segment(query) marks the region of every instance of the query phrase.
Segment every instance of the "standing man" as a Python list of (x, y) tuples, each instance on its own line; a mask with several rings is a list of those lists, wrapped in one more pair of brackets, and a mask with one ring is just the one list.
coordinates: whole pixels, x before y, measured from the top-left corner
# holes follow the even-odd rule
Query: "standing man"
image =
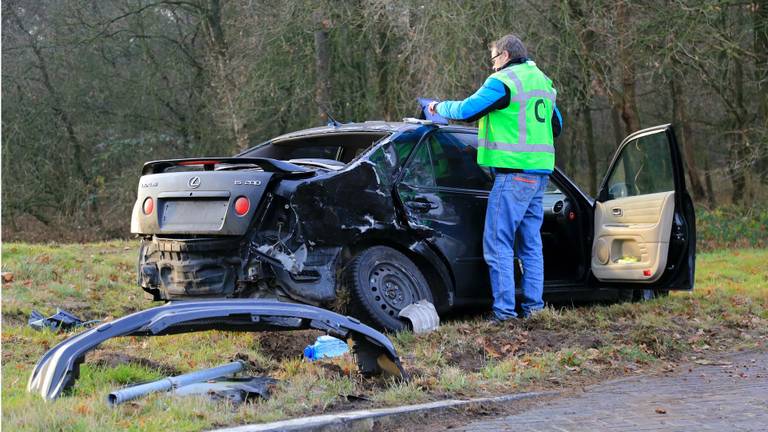
[(514, 254), (516, 236), (518, 255), (524, 267), (522, 282), (523, 301), (521, 305), (524, 318), (543, 308), (543, 255), (540, 231), (543, 220), (542, 196), (554, 167), (554, 135), (559, 135), (562, 120), (555, 107), (556, 93), (551, 80), (529, 59), (524, 43), (515, 35), (510, 33), (490, 45), (494, 72), (475, 94), (462, 101), (432, 102), (428, 108), (431, 112), (453, 120), (472, 121), (479, 120), (477, 164), (494, 168), (496, 174), (486, 211), (483, 246), (485, 260), (489, 266), (493, 297), (493, 322), (500, 322), (517, 317), (515, 306)]

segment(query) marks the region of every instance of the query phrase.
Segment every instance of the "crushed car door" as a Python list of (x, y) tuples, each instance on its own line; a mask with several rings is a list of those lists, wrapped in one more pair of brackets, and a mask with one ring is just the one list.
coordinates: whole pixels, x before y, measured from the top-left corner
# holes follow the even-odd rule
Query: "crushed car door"
[(599, 281), (643, 284), (643, 288), (692, 289), (695, 254), (695, 217), (691, 199), (686, 190), (681, 157), (671, 125), (662, 125), (633, 133), (622, 142), (603, 181), (594, 209), (594, 236), (591, 263), (592, 272)]

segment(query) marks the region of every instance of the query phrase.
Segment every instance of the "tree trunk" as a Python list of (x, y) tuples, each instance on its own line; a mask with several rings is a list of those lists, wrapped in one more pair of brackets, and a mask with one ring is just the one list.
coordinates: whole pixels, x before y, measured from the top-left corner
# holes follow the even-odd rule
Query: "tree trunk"
[(611, 122), (614, 135), (614, 140), (615, 142), (613, 148), (617, 148), (626, 136), (623, 132), (622, 127), (620, 113), (621, 111), (619, 106), (612, 104), (610, 111)]
[(390, 36), (381, 30), (377, 36), (378, 40), (377, 44), (379, 48), (377, 53), (377, 57), (374, 63), (377, 69), (376, 73), (378, 81), (378, 100), (379, 98), (382, 114), (382, 118), (386, 120), (391, 120), (394, 115), (394, 111), (393, 102), (394, 96), (389, 88), (390, 82), (390, 69), (393, 68), (393, 63), (390, 57), (390, 44), (389, 40)]
[(754, 37), (755, 67), (755, 79), (758, 89), (758, 119), (763, 122), (762, 127), (768, 127), (768, 0), (761, 0), (756, 3), (753, 17)]
[[(768, 0), (761, 0), (756, 3), (756, 7), (753, 16), (755, 63), (755, 81), (757, 82), (758, 94), (758, 126), (768, 131)], [(756, 172), (761, 172), (760, 181), (764, 184), (768, 184), (768, 156), (763, 156), (759, 160)], [(762, 151), (768, 151), (764, 146)]]
[(236, 101), (239, 90), (231, 75), (229, 55), (229, 50), (222, 25), (221, 8), (221, 0), (210, 0), (208, 8), (204, 11), (205, 21), (209, 47), (211, 51), (219, 83), (217, 87), (225, 105), (226, 116), (229, 117), (229, 122), (236, 141), (238, 149), (243, 150), (249, 146), (249, 137), (244, 127), (245, 122), (240, 114)]
[(321, 11), (315, 11), (314, 17), (316, 28), (314, 32), (315, 58), (316, 79), (315, 88), (315, 103), (317, 107), (318, 116), (323, 124), (329, 121), (328, 112), (330, 110), (331, 94), (330, 69), (330, 57), (328, 35), (328, 30), (330, 26), (330, 22)]
[(622, 90), (620, 103), (622, 120), (624, 121), (625, 129), (627, 135), (640, 129), (640, 123), (639, 114), (636, 101), (636, 92), (635, 85), (636, 79), (634, 53), (630, 46), (630, 41), (631, 33), (629, 28), (630, 22), (629, 12), (627, 6), (624, 2), (619, 2), (617, 6), (617, 26), (619, 30), (619, 63), (622, 86)]
[(597, 160), (595, 148), (595, 143), (592, 117), (590, 108), (586, 105), (581, 112), (582, 124), (583, 122), (584, 137), (587, 153), (587, 161), (589, 180), (589, 193), (594, 197), (597, 193), (597, 183), (598, 179), (597, 168)]
[(704, 173), (708, 204), (711, 209), (715, 208), (717, 203), (712, 182), (711, 175), (709, 159), (709, 154), (706, 150), (704, 153), (704, 167), (705, 173)]
[(705, 198), (705, 194), (696, 163), (694, 144), (691, 138), (691, 132), (682, 85), (678, 83), (676, 77), (670, 78), (670, 89), (672, 97), (674, 123), (678, 131), (677, 136), (679, 140), (683, 154), (692, 191), (693, 197), (698, 200)]
[(743, 66), (739, 58), (734, 61), (734, 75), (733, 79), (735, 112), (732, 113), (733, 117), (733, 129), (729, 134), (729, 173), (733, 184), (732, 203), (737, 204), (750, 201), (744, 195), (746, 191), (747, 179), (747, 171), (750, 166), (749, 160), (750, 156), (747, 147), (748, 142), (746, 136), (748, 125), (746, 124), (748, 115), (744, 102), (744, 75)]

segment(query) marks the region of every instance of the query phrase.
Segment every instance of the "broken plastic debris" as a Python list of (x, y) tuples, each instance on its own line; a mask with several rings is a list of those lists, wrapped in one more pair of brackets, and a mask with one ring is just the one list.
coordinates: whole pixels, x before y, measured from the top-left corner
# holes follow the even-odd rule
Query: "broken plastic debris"
[(49, 317), (46, 317), (42, 314), (34, 309), (31, 313), (28, 321), (28, 325), (36, 330), (41, 330), (45, 328), (48, 328), (52, 330), (68, 330), (68, 329), (91, 325), (100, 322), (99, 320), (95, 320), (85, 321), (65, 310), (57, 308), (57, 312)]
[(233, 378), (220, 381), (216, 380), (207, 382), (194, 383), (175, 389), (173, 393), (178, 396), (199, 395), (207, 395), (213, 400), (225, 400), (235, 405), (251, 400), (259, 398), (264, 400), (268, 400), (272, 389), (279, 381), (267, 376), (258, 376), (252, 377)]
[(427, 333), (436, 329), (439, 327), (440, 320), (434, 305), (426, 300), (421, 300), (418, 302), (407, 306), (401, 310), (398, 316), (402, 318), (406, 318), (410, 321), (415, 334)]

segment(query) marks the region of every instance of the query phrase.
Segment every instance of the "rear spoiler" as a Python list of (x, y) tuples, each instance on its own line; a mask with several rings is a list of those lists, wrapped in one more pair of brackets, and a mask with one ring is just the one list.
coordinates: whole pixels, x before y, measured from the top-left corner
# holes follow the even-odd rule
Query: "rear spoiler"
[(313, 171), (295, 164), (275, 159), (267, 158), (222, 157), (214, 157), (212, 158), (199, 158), (177, 159), (151, 161), (144, 164), (142, 171), (142, 175), (155, 174), (161, 173), (170, 167), (179, 166), (203, 166), (205, 171), (213, 171), (216, 165), (224, 164), (231, 165), (256, 165), (265, 171), (286, 174), (305, 174), (312, 173)]

